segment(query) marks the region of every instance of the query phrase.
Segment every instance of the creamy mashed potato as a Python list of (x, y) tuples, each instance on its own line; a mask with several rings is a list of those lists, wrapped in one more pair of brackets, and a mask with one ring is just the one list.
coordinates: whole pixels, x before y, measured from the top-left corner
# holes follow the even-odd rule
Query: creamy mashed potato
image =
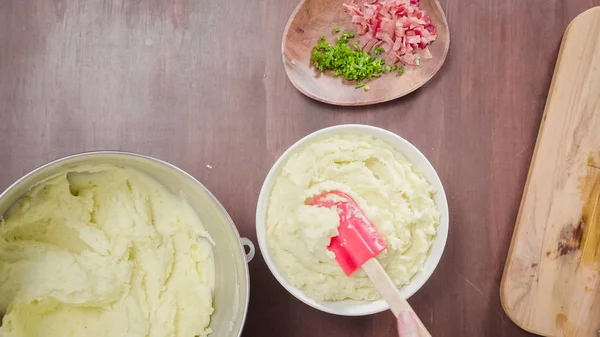
[(335, 260), (334, 254), (326, 249), (332, 237), (336, 235), (339, 218), (335, 211), (325, 208), (305, 205), (306, 199), (327, 190), (340, 190), (352, 196), (369, 217), (388, 243), (388, 247), (378, 258), (397, 286), (406, 285), (414, 275), (421, 270), (439, 224), (439, 212), (432, 198), (435, 190), (405, 157), (388, 144), (368, 136), (347, 134), (334, 136), (311, 144), (290, 157), (274, 185), (268, 204), (266, 226), (268, 248), (278, 267), (292, 284), (301, 289), (309, 296), (321, 300), (341, 300), (345, 299), (374, 300), (381, 297), (363, 271), (358, 271), (349, 277), (345, 275)]
[(183, 200), (171, 194), (164, 186), (138, 171), (112, 166), (79, 167), (38, 184), (19, 200), (0, 221), (0, 310), (4, 315), (0, 332), (1, 337), (119, 337), (136, 337), (207, 336), (210, 332), (208, 327), (213, 310), (214, 264), (211, 240), (194, 210)]

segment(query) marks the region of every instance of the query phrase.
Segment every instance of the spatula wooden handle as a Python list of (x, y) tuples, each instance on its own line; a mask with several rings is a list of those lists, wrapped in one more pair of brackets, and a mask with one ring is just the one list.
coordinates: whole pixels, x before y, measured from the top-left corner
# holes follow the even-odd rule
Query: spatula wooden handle
[(392, 312), (398, 318), (403, 311), (409, 311), (413, 313), (421, 329), (421, 337), (431, 337), (431, 334), (427, 330), (410, 305), (402, 295), (387, 273), (376, 258), (371, 258), (361, 266), (375, 286), (382, 295), (384, 299), (389, 305)]

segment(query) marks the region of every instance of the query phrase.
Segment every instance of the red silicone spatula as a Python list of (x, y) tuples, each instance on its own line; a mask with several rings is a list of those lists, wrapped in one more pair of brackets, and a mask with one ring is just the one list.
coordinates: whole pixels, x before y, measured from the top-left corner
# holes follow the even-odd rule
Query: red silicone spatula
[(331, 208), (336, 209), (340, 219), (338, 230), (338, 235), (331, 239), (328, 249), (335, 254), (336, 260), (346, 275), (350, 275), (357, 270), (362, 267), (375, 286), (389, 305), (396, 318), (404, 311), (411, 311), (417, 320), (423, 337), (431, 336), (408, 302), (404, 298), (376, 258), (388, 246), (382, 236), (376, 229), (364, 212), (349, 194), (339, 191), (326, 191), (306, 201), (308, 205)]

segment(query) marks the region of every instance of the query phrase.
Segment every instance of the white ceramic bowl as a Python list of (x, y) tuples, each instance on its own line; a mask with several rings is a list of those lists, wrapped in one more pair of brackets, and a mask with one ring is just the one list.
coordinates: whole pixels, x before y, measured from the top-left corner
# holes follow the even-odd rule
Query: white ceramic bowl
[(361, 316), (377, 313), (390, 308), (384, 300), (370, 301), (345, 300), (341, 301), (321, 301), (310, 298), (299, 289), (288, 282), (285, 275), (280, 271), (270, 255), (266, 240), (265, 226), (268, 203), (274, 183), (284, 165), (292, 154), (300, 150), (309, 144), (329, 137), (333, 135), (346, 133), (368, 135), (381, 140), (393, 146), (401, 153), (421, 172), (431, 185), (437, 189), (434, 200), (441, 214), (439, 226), (422, 271), (415, 275), (409, 284), (400, 289), (402, 295), (408, 298), (421, 288), (431, 275), (436, 267), (442, 255), (447, 239), (449, 222), (447, 201), (443, 187), (439, 178), (433, 167), (422, 153), (406, 140), (395, 134), (380, 128), (364, 125), (339, 125), (317, 131), (303, 138), (290, 147), (275, 163), (268, 174), (261, 189), (257, 205), (256, 222), (257, 239), (264, 259), (270, 270), (283, 287), (298, 299), (314, 308), (329, 313), (346, 316)]

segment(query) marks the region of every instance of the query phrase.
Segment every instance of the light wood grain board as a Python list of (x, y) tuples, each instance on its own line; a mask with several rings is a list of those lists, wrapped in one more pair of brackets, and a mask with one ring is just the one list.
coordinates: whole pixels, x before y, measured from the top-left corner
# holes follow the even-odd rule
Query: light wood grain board
[(600, 328), (600, 95), (600, 6), (585, 12), (574, 19), (565, 31), (536, 146), (501, 284), (501, 297), (504, 309), (510, 318), (522, 328), (536, 334), (548, 336), (577, 336), (596, 337)]

